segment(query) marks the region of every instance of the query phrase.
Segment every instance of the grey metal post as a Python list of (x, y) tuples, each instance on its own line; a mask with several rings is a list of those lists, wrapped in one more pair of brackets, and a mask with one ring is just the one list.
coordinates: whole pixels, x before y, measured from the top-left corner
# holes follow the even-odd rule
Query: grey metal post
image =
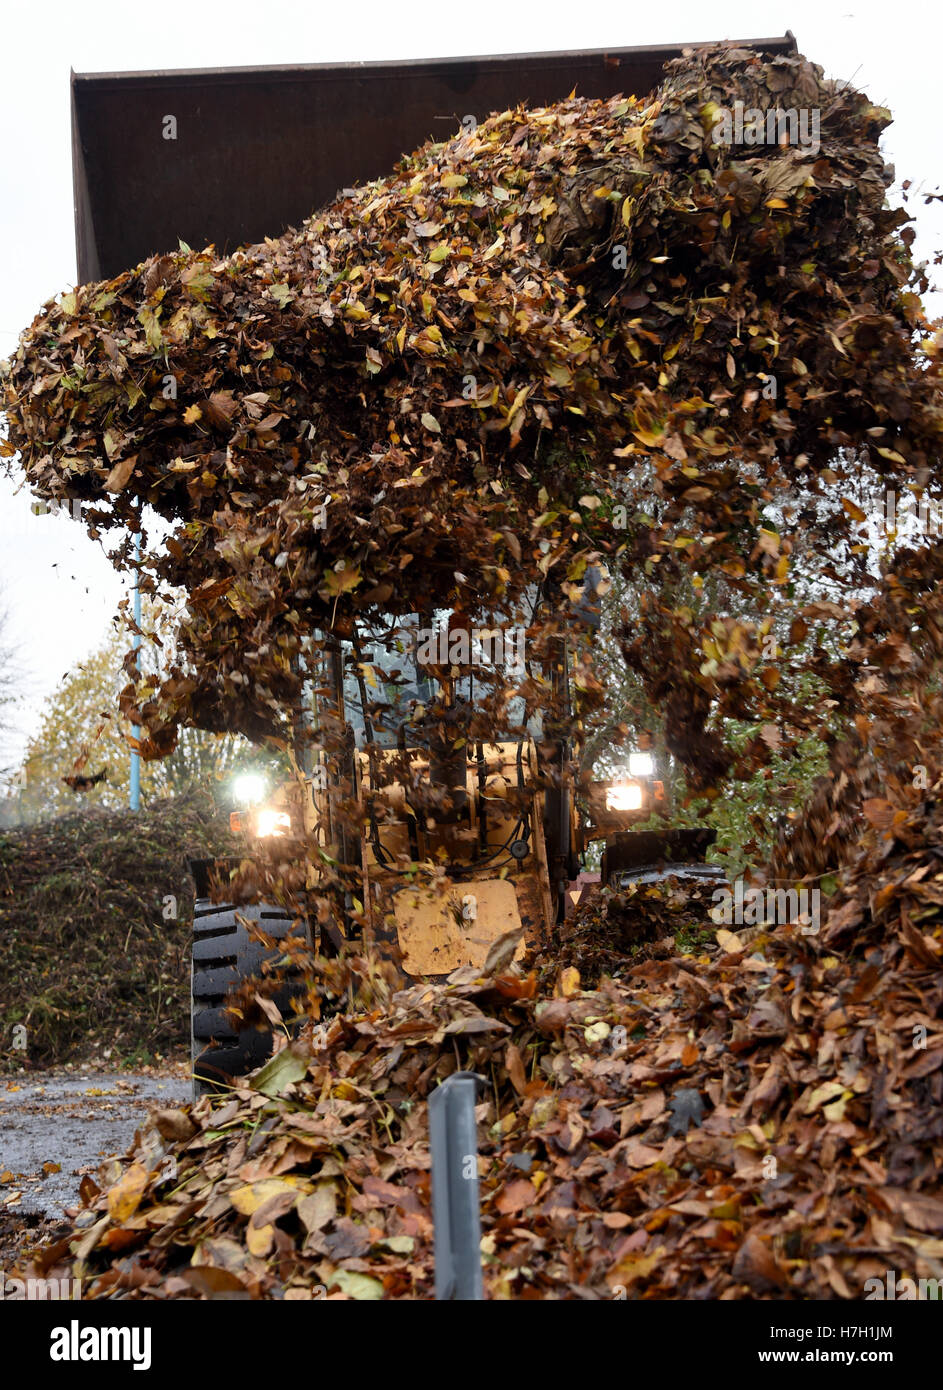
[(456, 1072), (430, 1094), (428, 1105), (431, 1149), (435, 1263), (435, 1296), (437, 1300), (484, 1300), (480, 1251), (481, 1238), (477, 1152), (477, 1129), (474, 1111), (477, 1087), (483, 1079), (473, 1072)]

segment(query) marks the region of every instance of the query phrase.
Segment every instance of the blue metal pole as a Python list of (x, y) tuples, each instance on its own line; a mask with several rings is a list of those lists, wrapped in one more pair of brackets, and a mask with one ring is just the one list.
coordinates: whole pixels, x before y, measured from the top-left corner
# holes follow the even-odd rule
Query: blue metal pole
[[(135, 668), (139, 673), (141, 668), (140, 648), (141, 644), (140, 628), (141, 622), (141, 599), (139, 570), (135, 574), (133, 615), (136, 628), (133, 638), (133, 648), (135, 652)], [(130, 769), (130, 793), (129, 802), (131, 811), (137, 812), (140, 808), (140, 756), (136, 751), (132, 751)], [(141, 557), (141, 536), (138, 530), (135, 545), (135, 558), (139, 565)], [(132, 731), (135, 738), (140, 739), (141, 731), (140, 726), (134, 726)]]

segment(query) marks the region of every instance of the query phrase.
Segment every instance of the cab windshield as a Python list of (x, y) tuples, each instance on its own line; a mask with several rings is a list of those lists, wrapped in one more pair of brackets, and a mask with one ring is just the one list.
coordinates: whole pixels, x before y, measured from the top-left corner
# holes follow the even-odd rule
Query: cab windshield
[[(450, 629), (450, 610), (437, 610), (431, 614), (383, 615), (370, 622), (360, 622), (356, 639), (342, 643), (345, 714), (360, 749), (372, 741), (381, 747), (393, 747), (402, 741), (411, 742), (409, 730), (442, 691), (431, 668), (449, 669), (449, 644), (457, 639)], [(451, 682), (452, 699), (474, 707), (486, 700), (498, 684), (512, 689), (527, 677), (523, 637), (533, 613), (532, 606), (515, 628), (492, 619), (490, 629), (471, 627), (462, 631), (468, 660), (460, 662), (464, 674)], [(525, 720), (525, 699), (512, 694), (506, 703), (502, 729), (494, 737), (518, 739), (539, 734), (539, 718)]]

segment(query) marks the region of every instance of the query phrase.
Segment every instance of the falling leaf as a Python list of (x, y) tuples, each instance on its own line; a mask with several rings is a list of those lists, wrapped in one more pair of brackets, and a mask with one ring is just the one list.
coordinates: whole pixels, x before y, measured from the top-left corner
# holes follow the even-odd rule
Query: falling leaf
[(103, 487), (106, 492), (119, 493), (124, 490), (134, 471), (137, 460), (137, 455), (130, 455), (120, 460), (111, 470), (103, 483)]

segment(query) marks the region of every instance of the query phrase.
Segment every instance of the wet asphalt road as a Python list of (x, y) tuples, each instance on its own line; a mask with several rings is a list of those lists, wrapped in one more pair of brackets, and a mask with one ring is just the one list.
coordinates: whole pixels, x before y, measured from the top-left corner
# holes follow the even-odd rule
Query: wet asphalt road
[(189, 1101), (190, 1086), (180, 1067), (178, 1076), (74, 1070), (0, 1077), (0, 1213), (39, 1212), (58, 1220), (64, 1207), (77, 1204), (79, 1183), (84, 1172), (92, 1173), (108, 1158), (123, 1153), (153, 1105), (167, 1106)]

